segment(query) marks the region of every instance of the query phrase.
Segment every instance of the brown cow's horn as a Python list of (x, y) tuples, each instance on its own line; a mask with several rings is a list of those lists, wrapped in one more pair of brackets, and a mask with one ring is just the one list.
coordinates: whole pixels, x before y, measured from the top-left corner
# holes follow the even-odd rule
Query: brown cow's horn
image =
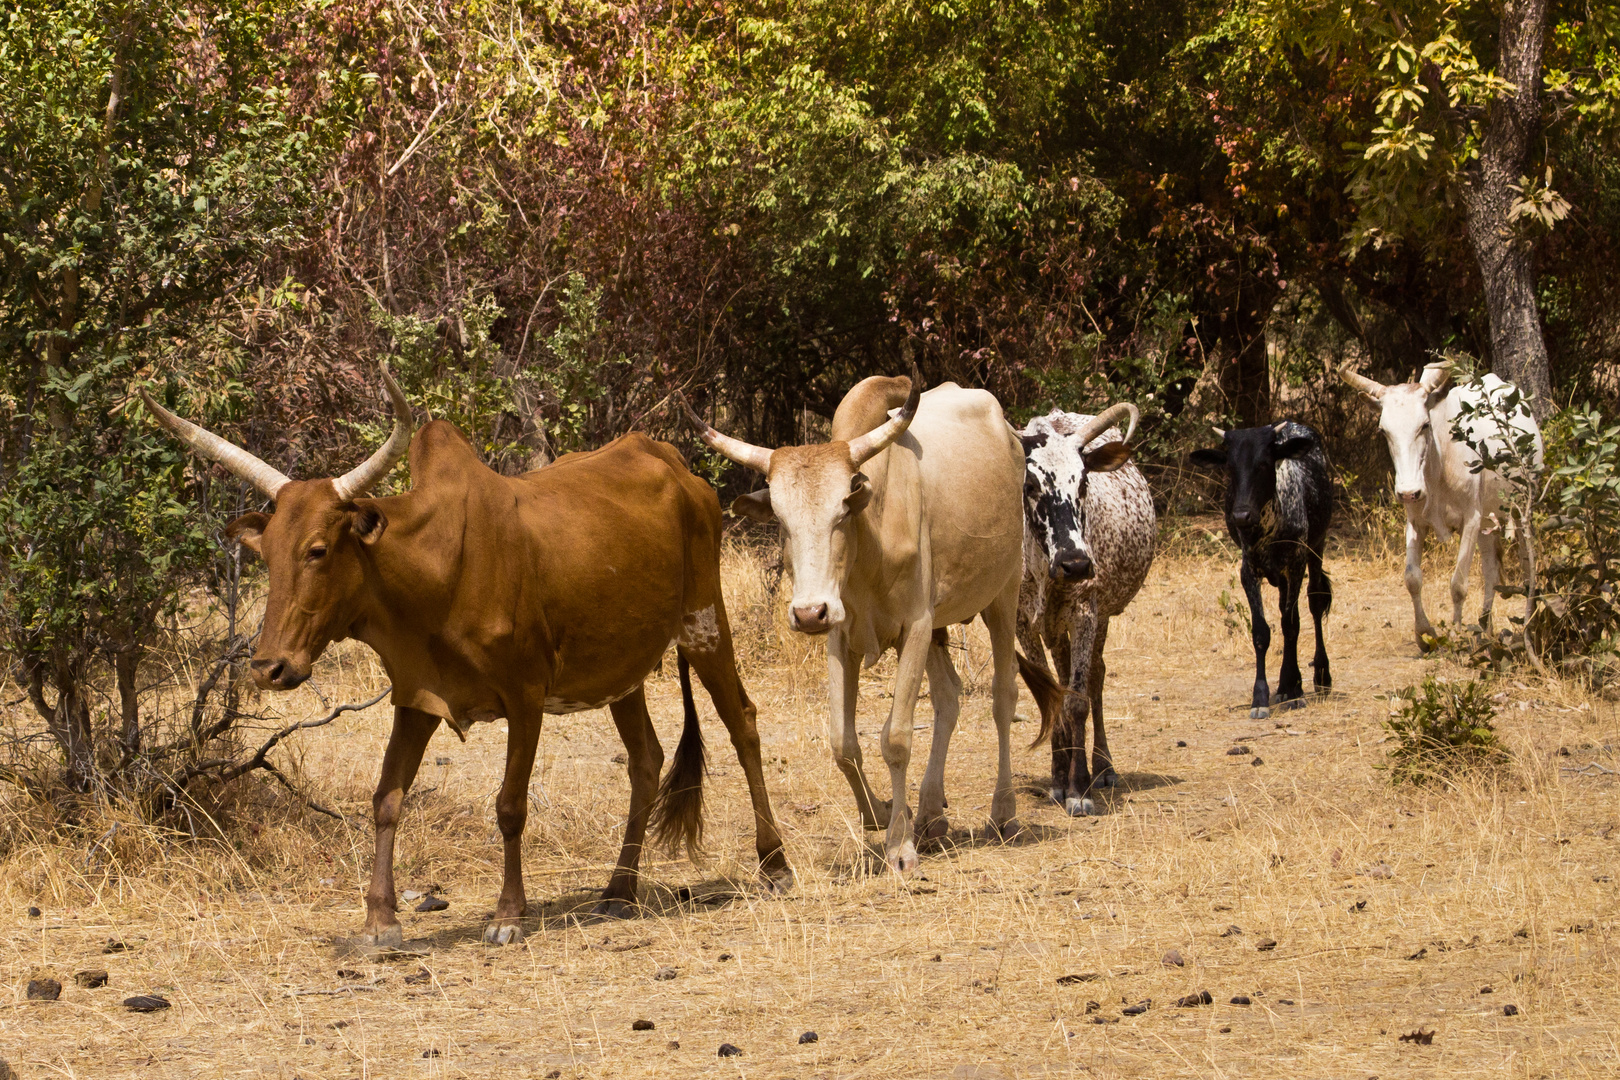
[(1139, 411), (1133, 403), (1121, 402), (1110, 407), (1084, 425), (1077, 436), (1082, 447), (1086, 446), (1094, 439), (1116, 424), (1122, 416), (1128, 414), (1129, 418), (1129, 425), (1123, 440), (1128, 444), (1139, 422)]
[(762, 474), (768, 474), (772, 451), (722, 434), (698, 417), (683, 395), (677, 390), (675, 397), (704, 442), (714, 450), (735, 463), (754, 470)]
[(914, 364), (911, 377), (911, 388), (907, 400), (897, 414), (880, 426), (850, 442), (849, 454), (852, 465), (857, 469), (900, 437), (909, 427), (916, 414), (922, 389), (922, 379), (919, 370)]
[(198, 455), (216, 462), (250, 484), (266, 498), (274, 499), (281, 488), (291, 479), (247, 451), (195, 424), (174, 414), (159, 404), (143, 389), (139, 393), (146, 407), (159, 424), (184, 443)]
[(1350, 362), (1347, 362), (1339, 368), (1338, 374), (1344, 382), (1375, 400), (1383, 397), (1387, 389), (1385, 386), (1352, 370)]
[(339, 500), (347, 500), (364, 494), (381, 481), (407, 452), (414, 428), (410, 407), (403, 393), (391, 375), (386, 364), (381, 364), (381, 373), (390, 398), (394, 417), (394, 428), (387, 441), (362, 464), (332, 481)]

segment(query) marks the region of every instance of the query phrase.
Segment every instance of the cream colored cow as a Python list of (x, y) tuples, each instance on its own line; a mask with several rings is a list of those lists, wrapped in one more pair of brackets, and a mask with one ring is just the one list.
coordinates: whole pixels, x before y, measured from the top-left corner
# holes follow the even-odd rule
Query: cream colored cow
[[(830, 717), (828, 732), (835, 762), (851, 784), (865, 828), (887, 827), (885, 858), (902, 873), (918, 865), (916, 837), (935, 838), (945, 834), (944, 763), (959, 710), (960, 683), (949, 655), (944, 627), (983, 616), (993, 648), (992, 710), (999, 741), (998, 775), (991, 807), (991, 825), (1005, 836), (1016, 828), (1010, 757), (1010, 729), (1016, 701), (1015, 623), (1023, 560), (1023, 450), (992, 394), (947, 383), (919, 395), (918, 380), (874, 377), (854, 386), (835, 413), (830, 443), (768, 450), (720, 434), (687, 410), (708, 444), (731, 460), (765, 474), (769, 488), (735, 500), (734, 511), (758, 519), (779, 521), (795, 580), (789, 622), (799, 633), (828, 635)], [(891, 772), (891, 800), (879, 801), (864, 775), (856, 725), (858, 675), (892, 647), (900, 654), (893, 699), (881, 736), (882, 755)], [(916, 825), (906, 799), (915, 706), (926, 672), (935, 713), (934, 741), (920, 791)]]
[[(1414, 607), (1415, 636), (1421, 651), (1430, 649), (1435, 632), (1422, 604), (1422, 546), (1430, 531), (1446, 542), (1454, 531), (1460, 534), (1457, 560), (1450, 583), (1453, 626), (1462, 626), (1462, 608), (1475, 547), (1479, 547), (1483, 595), (1480, 625), (1488, 631), (1500, 572), (1502, 479), (1492, 470), (1479, 468), (1480, 454), (1453, 434), (1466, 402), (1477, 409), (1487, 394), (1499, 407), (1515, 387), (1493, 374), (1485, 375), (1478, 386), (1452, 386), (1449, 363), (1427, 364), (1418, 382), (1387, 386), (1354, 372), (1347, 363), (1339, 370), (1342, 379), (1380, 407), (1380, 428), (1386, 439), (1395, 471), (1395, 489), (1406, 515), (1407, 558), (1404, 576)], [(1493, 423), (1480, 415), (1462, 420), (1468, 438), (1498, 451), (1520, 433), (1534, 433), (1535, 468), (1540, 471), (1543, 450), (1540, 429), (1526, 405), (1521, 401), (1504, 420), (1509, 430), (1492, 430)]]

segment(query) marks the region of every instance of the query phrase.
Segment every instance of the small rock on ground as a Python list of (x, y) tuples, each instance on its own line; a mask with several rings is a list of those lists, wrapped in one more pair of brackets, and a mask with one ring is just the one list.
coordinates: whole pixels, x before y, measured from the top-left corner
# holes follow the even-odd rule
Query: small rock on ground
[(1250, 754), (1252, 751), (1247, 745), (1238, 745), (1230, 748), (1227, 752), (1227, 756), (1241, 756)]
[(1165, 966), (1174, 966), (1179, 967), (1184, 966), (1185, 962), (1179, 950), (1172, 948), (1164, 953), (1161, 959), (1161, 964)]
[(798, 1041), (800, 1045), (817, 1043), (820, 1040), (818, 1034), (814, 1031), (806, 1031), (800, 1036)]
[(637, 1019), (632, 1022), (631, 1027), (632, 1031), (650, 1031), (655, 1030), (655, 1023), (647, 1019)]
[(88, 969), (76, 973), (75, 982), (81, 987), (89, 989), (98, 988), (107, 985), (109, 976), (107, 971), (100, 969)]
[(717, 1056), (724, 1057), (740, 1056), (743, 1052), (739, 1047), (729, 1043), (722, 1043), (718, 1049)]
[(1515, 1016), (1519, 1015), (1519, 1009), (1516, 1005), (1508, 1004), (1503, 1007), (1503, 1014), (1506, 1016)]
[(655, 981), (669, 981), (675, 979), (678, 974), (677, 969), (666, 966), (658, 968), (653, 977)]
[(150, 1012), (168, 1009), (171, 1003), (167, 999), (157, 995), (138, 995), (125, 999), (123, 1004), (132, 1011), (141, 1012)]
[(419, 913), (434, 912), (445, 910), (450, 906), (448, 901), (436, 896), (428, 895), (418, 904), (414, 910)]
[(26, 988), (26, 998), (30, 1000), (37, 1000), (54, 1001), (60, 998), (62, 987), (58, 980), (51, 978), (42, 978), (29, 981)]

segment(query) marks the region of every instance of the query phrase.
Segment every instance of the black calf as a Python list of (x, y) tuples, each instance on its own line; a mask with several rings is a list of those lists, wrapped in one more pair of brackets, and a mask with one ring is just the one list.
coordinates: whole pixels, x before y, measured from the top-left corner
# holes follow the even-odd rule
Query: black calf
[(1262, 578), (1278, 589), (1284, 647), (1278, 682), (1278, 708), (1287, 709), (1304, 706), (1304, 693), (1297, 655), (1299, 593), (1308, 576), (1308, 602), (1317, 634), (1312, 680), (1318, 693), (1332, 687), (1321, 621), (1331, 608), (1331, 584), (1322, 566), (1323, 547), (1332, 512), (1332, 488), (1325, 455), (1317, 432), (1298, 422), (1283, 420), (1267, 426), (1223, 432), (1223, 446), (1193, 452), (1192, 463), (1226, 469), (1226, 522), (1230, 534), (1242, 550), (1241, 578), (1250, 610), (1256, 671), (1250, 717), (1268, 718), (1271, 704), (1264, 664), (1272, 633), (1265, 620), (1260, 585)]

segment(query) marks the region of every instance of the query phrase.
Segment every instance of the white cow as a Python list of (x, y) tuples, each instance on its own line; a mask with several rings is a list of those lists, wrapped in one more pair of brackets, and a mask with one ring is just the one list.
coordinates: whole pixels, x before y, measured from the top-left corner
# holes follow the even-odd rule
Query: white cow
[[(1353, 372), (1347, 365), (1340, 369), (1341, 378), (1381, 407), (1380, 423), (1395, 469), (1395, 489), (1407, 516), (1405, 580), (1413, 601), (1418, 647), (1426, 651), (1435, 631), (1422, 606), (1422, 544), (1431, 530), (1446, 542), (1454, 531), (1460, 532), (1458, 559), (1450, 582), (1454, 625), (1461, 625), (1469, 570), (1476, 544), (1480, 549), (1483, 598), (1480, 624), (1488, 629), (1500, 571), (1502, 518), (1498, 515), (1503, 479), (1491, 470), (1474, 471), (1480, 456), (1452, 433), (1463, 403), (1481, 404), (1486, 393), (1494, 403), (1513, 390), (1513, 385), (1490, 373), (1482, 379), (1483, 388), (1449, 386), (1451, 375), (1449, 363), (1427, 364), (1419, 382), (1386, 386)], [(1535, 434), (1535, 468), (1541, 469), (1543, 448), (1540, 429), (1522, 401), (1505, 422), (1514, 432)], [(1493, 422), (1479, 416), (1466, 421), (1469, 437), (1494, 448), (1505, 448), (1511, 433), (1491, 430)]]
[[(991, 824), (1005, 836), (1016, 828), (1009, 736), (1017, 697), (1015, 630), (1023, 557), (1023, 450), (992, 394), (945, 383), (919, 396), (919, 382), (902, 378), (866, 378), (848, 393), (835, 413), (829, 444), (765, 449), (722, 435), (687, 411), (708, 445), (733, 461), (765, 474), (769, 488), (734, 501), (733, 510), (759, 520), (779, 520), (794, 578), (789, 622), (799, 633), (828, 635), (829, 739), (835, 761), (851, 785), (865, 828), (887, 827), (885, 858), (901, 873), (919, 865), (915, 838), (945, 834), (944, 764), (959, 709), (960, 687), (943, 628), (983, 616), (993, 650), (992, 710), (999, 741), (998, 776), (991, 806)], [(858, 675), (892, 647), (900, 653), (893, 699), (881, 736), (882, 753), (891, 775), (891, 800), (880, 803), (864, 776), (856, 726)], [(934, 740), (919, 795), (917, 828), (906, 801), (914, 713), (925, 672), (935, 713)]]

